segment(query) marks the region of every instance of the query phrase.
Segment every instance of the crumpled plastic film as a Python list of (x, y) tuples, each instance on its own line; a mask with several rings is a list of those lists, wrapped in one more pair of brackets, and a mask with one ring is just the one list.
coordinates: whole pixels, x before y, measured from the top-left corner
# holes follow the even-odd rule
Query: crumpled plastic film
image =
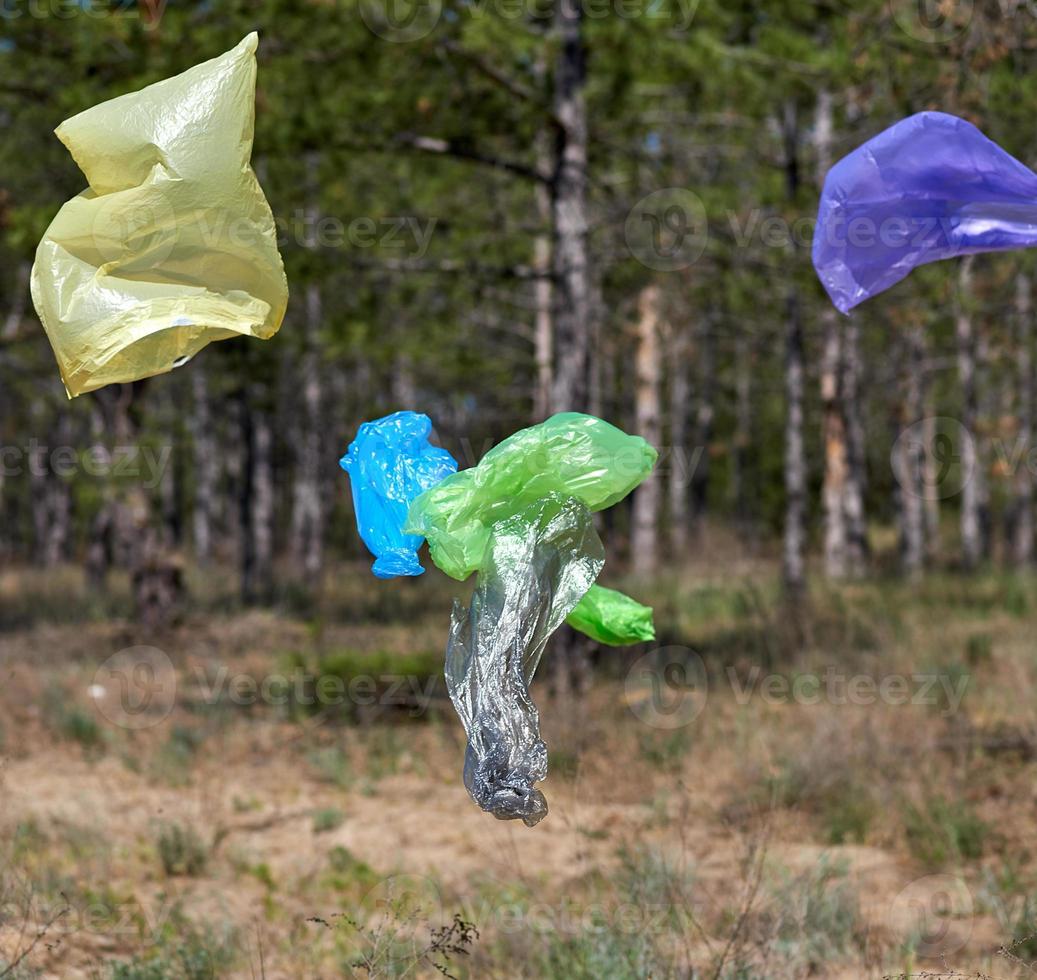
[(597, 417), (575, 413), (563, 413), (512, 435), (489, 451), (477, 466), (454, 474), (417, 498), (411, 507), (405, 530), (427, 537), (433, 562), (448, 575), (461, 581), (480, 567), (494, 523), (523, 509), (527, 504), (555, 492), (581, 500), (591, 512), (606, 509), (622, 499), (650, 473), (658, 454), (643, 438), (629, 435)]
[(287, 302), (287, 285), (273, 215), (250, 165), (253, 138), (257, 35), (253, 32), (231, 51), (171, 78), (89, 109), (63, 122), (56, 132), (83, 172), (90, 187), (61, 208), (38, 247), (31, 280), (33, 301), (52, 344), (68, 394), (73, 396), (117, 382), (128, 382), (172, 370), (211, 342), (241, 335), (268, 339), (280, 328)]
[(433, 425), (428, 416), (410, 411), (402, 411), (362, 425), (340, 464), (349, 475), (358, 530), (367, 548), (376, 558), (371, 570), (377, 577), (416, 576), (425, 572), (416, 555), (423, 541), (421, 536), (405, 534), (402, 529), (410, 505), (415, 498), (457, 470), (457, 464), (449, 452), (428, 443)]
[(813, 260), (818, 276), (835, 305), (844, 313), (897, 283), (919, 265), (966, 254), (1037, 246), (1037, 175), (963, 119), (940, 112), (924, 112), (905, 118), (859, 147), (832, 167), (824, 183), (813, 244)]
[(455, 600), (446, 657), (448, 692), (469, 737), (464, 766), (464, 783), (475, 803), (499, 819), (522, 819), (528, 827), (537, 824), (547, 813), (547, 801), (535, 784), (547, 776), (547, 750), (539, 731), (539, 715), (528, 689), (549, 638), (593, 584), (604, 563), (604, 552), (587, 505), (573, 498), (552, 493), (527, 505), (520, 513), (502, 519), (490, 528), (475, 591), (467, 608)]
[(594, 585), (580, 601), (567, 618), (567, 624), (602, 644), (616, 646), (630, 645), (655, 640), (653, 610), (618, 591)]

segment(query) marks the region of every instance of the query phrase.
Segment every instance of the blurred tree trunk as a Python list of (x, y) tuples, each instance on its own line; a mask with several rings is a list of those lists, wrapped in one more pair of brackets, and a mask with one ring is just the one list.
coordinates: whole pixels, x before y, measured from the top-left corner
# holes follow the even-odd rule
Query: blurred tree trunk
[[(901, 489), (900, 552), (902, 569), (910, 577), (915, 578), (921, 573), (925, 560), (924, 491), (924, 471), (925, 447), (917, 435), (898, 439), (896, 444), (899, 458), (893, 462), (898, 469), (898, 481)], [(903, 433), (922, 419), (924, 408), (923, 392), (925, 363), (924, 336), (920, 327), (914, 325), (906, 332), (904, 391), (901, 407), (899, 432)]]
[(960, 528), (963, 566), (968, 570), (975, 570), (983, 556), (982, 504), (984, 475), (981, 471), (978, 449), (978, 406), (976, 356), (976, 343), (970, 306), (972, 301), (971, 290), (972, 258), (968, 257), (961, 261), (956, 316), (956, 342), (959, 385), (962, 393), (962, 412), (961, 423), (965, 431), (960, 449), (960, 462), (964, 473), (969, 474), (961, 491)]
[[(318, 585), (323, 564), (324, 530), (324, 510), (321, 489), (322, 479), (321, 436), (323, 401), (321, 342), (323, 319), (323, 298), (319, 281), (312, 280), (305, 286), (305, 318), (303, 332), (303, 350), (299, 365), (301, 405), (295, 464), (289, 550), (293, 565), (310, 589)], [(310, 152), (306, 160), (308, 206), (306, 228), (316, 229), (320, 216), (319, 199), (319, 155)], [(407, 373), (406, 351), (401, 347), (397, 354), (402, 372)], [(308, 248), (316, 249), (319, 243), (315, 240), (305, 242)], [(399, 407), (409, 407), (409, 401)]]
[(190, 420), (194, 466), (194, 499), (192, 515), (192, 532), (196, 562), (202, 565), (207, 564), (212, 554), (214, 501), (217, 490), (218, 460), (211, 410), (207, 363), (204, 358), (199, 358), (192, 366), (191, 373), (193, 404)]
[(853, 317), (843, 326), (842, 347), (842, 404), (847, 442), (847, 469), (844, 498), (848, 537), (847, 544), (848, 571), (852, 577), (864, 574), (870, 554), (865, 510), (866, 470), (866, 449), (861, 400), (862, 365), (859, 322)]
[(750, 486), (749, 463), (752, 444), (752, 382), (753, 354), (750, 333), (746, 330), (740, 329), (736, 338), (735, 355), (735, 394), (736, 398), (735, 423), (732, 458), (732, 483), (735, 518), (739, 534), (745, 539), (752, 537), (752, 508), (750, 504)]
[(183, 442), (182, 435), (185, 429), (182, 424), (181, 389), (178, 383), (164, 385), (164, 396), (162, 402), (162, 413), (165, 417), (162, 429), (164, 444), (159, 447), (160, 457), (168, 460), (166, 467), (160, 474), (156, 474), (160, 481), (158, 489), (161, 503), (163, 533), (172, 547), (179, 548), (183, 542), (183, 524), (185, 483), (184, 462), (185, 454), (178, 451)]
[(305, 348), (300, 367), (301, 401), (301, 430), (297, 452), (290, 537), (290, 549), (294, 567), (300, 571), (307, 586), (313, 588), (318, 584), (323, 564), (324, 512), (321, 489), (322, 462), (321, 455), (321, 435), (323, 392), (320, 351), (320, 337), (322, 317), (322, 298), (319, 284), (311, 283), (306, 288), (306, 323), (304, 331)]
[[(637, 331), (638, 341), (635, 363), (636, 387), (635, 402), (636, 432), (654, 446), (661, 444), (661, 388), (662, 360), (660, 344), (661, 297), (658, 286), (654, 284), (644, 288), (639, 298)], [(654, 473), (634, 492), (631, 545), (633, 570), (639, 574), (649, 574), (656, 569), (658, 562), (659, 509), (662, 486)]]
[(785, 345), (785, 389), (786, 401), (784, 479), (786, 501), (783, 552), (783, 577), (786, 593), (794, 599), (802, 595), (805, 588), (806, 480), (806, 464), (804, 442), (804, 344), (799, 299), (796, 289), (792, 286), (787, 303)]
[(35, 552), (35, 561), (43, 567), (50, 568), (64, 560), (70, 535), (71, 511), (71, 497), (68, 481), (54, 470), (55, 451), (69, 449), (73, 446), (71, 419), (67, 411), (60, 411), (48, 441), (48, 455), (30, 467), (30, 479)]
[[(551, 250), (552, 281), (553, 373), (551, 378), (550, 413), (588, 410), (590, 395), (590, 355), (593, 309), (588, 261), (587, 180), (587, 126), (585, 96), (586, 68), (583, 32), (583, 0), (555, 0), (553, 27), (558, 46), (553, 75), (552, 105), (555, 124), (554, 164), (549, 186), (553, 238)], [(563, 697), (586, 690), (590, 682), (590, 662), (586, 639), (564, 625), (557, 638), (553, 682), (556, 693)]]
[(554, 236), (553, 254), (554, 286), (555, 371), (552, 386), (552, 411), (586, 410), (589, 396), (589, 350), (592, 333), (592, 308), (588, 261), (586, 194), (587, 184), (587, 127), (585, 97), (585, 56), (583, 36), (583, 12), (581, 0), (556, 0), (553, 26), (559, 45), (554, 74), (553, 111), (557, 121), (555, 167), (551, 182), (551, 201)]
[[(804, 434), (804, 397), (805, 391), (804, 342), (801, 307), (798, 289), (793, 278), (788, 288), (786, 310), (784, 383), (786, 404), (784, 461), (784, 484), (786, 499), (783, 547), (783, 579), (786, 596), (797, 601), (805, 591), (806, 484), (807, 479)], [(782, 122), (785, 147), (786, 184), (789, 201), (796, 201), (799, 189), (799, 168), (798, 164), (799, 130), (796, 108), (791, 100), (786, 103)]]
[(128, 516), (126, 497), (127, 488), (112, 472), (111, 462), (118, 451), (132, 445), (130, 411), (135, 395), (133, 384), (109, 386), (93, 393), (91, 404), (93, 410), (91, 421), (94, 454), (109, 461), (109, 473), (101, 478), (101, 502), (90, 528), (85, 569), (89, 586), (96, 590), (104, 589), (110, 569), (116, 565), (128, 566), (133, 550), (131, 522)]
[(243, 391), (241, 401), (242, 443), (244, 451), (239, 502), (239, 513), (241, 528), (241, 577), (243, 601), (249, 603), (269, 601), (272, 591), (273, 518), (272, 430), (267, 405), (267, 387), (256, 382)]
[[(847, 578), (849, 570), (849, 523), (846, 499), (850, 465), (846, 413), (843, 403), (844, 389), (844, 358), (842, 329), (835, 309), (826, 304), (821, 315), (823, 340), (820, 379), (820, 390), (822, 406), (823, 475), (822, 496), (824, 569), (827, 575), (835, 579)], [(818, 94), (814, 131), (818, 188), (822, 186), (830, 166), (834, 126), (832, 95), (823, 88)]]
[(102, 587), (109, 568), (113, 563), (129, 569), (136, 622), (149, 631), (167, 627), (180, 614), (186, 591), (180, 562), (164, 529), (157, 527), (152, 497), (155, 488), (145, 488), (139, 478), (120, 474), (118, 468), (126, 453), (133, 453), (138, 461), (141, 452), (139, 414), (147, 380), (110, 386), (94, 393), (96, 441), (107, 449), (112, 466), (104, 483), (102, 504), (92, 527), (87, 559), (87, 578), (94, 587)]
[(926, 561), (931, 565), (940, 558), (941, 550), (940, 519), (940, 498), (936, 490), (939, 479), (938, 462), (932, 448), (937, 435), (935, 412), (932, 402), (931, 385), (926, 378), (924, 401), (925, 418), (923, 432), (923, 444), (930, 450), (923, 453), (924, 516), (925, 522)]
[(711, 459), (709, 450), (713, 437), (715, 418), (716, 378), (716, 329), (715, 314), (702, 319), (699, 331), (699, 381), (696, 402), (694, 436), (695, 466), (690, 479), (690, 494), (693, 523), (698, 528), (707, 514)]
[[(536, 381), (533, 403), (534, 421), (542, 421), (551, 414), (553, 375), (553, 353), (554, 347), (552, 306), (553, 302), (551, 238), (549, 232), (552, 218), (551, 196), (547, 186), (539, 181), (534, 190), (539, 230), (534, 240), (534, 266), (538, 275), (534, 288), (535, 313), (534, 334)], [(550, 166), (549, 135), (545, 130), (537, 135), (536, 148), (538, 168), (547, 173)]]
[(688, 445), (688, 423), (690, 391), (687, 332), (667, 322), (669, 393), (669, 428), (670, 460), (667, 489), (669, 518), (669, 550), (672, 557), (682, 558), (686, 549), (688, 537), (688, 499), (690, 468), (695, 462), (694, 448)]
[(849, 569), (848, 539), (849, 533), (846, 494), (850, 464), (845, 415), (842, 403), (843, 358), (841, 329), (835, 309), (822, 310), (823, 346), (820, 377), (820, 387), (823, 415), (824, 472), (822, 490), (822, 502), (824, 537), (824, 566), (826, 575), (834, 579), (846, 579)]
[(1033, 417), (1035, 397), (1032, 350), (1033, 340), (1032, 299), (1031, 280), (1026, 271), (1020, 271), (1016, 278), (1015, 306), (1017, 357), (1016, 417), (1018, 425), (1017, 462), (1013, 476), (1012, 537), (1011, 551), (1013, 563), (1019, 567), (1026, 567), (1032, 562), (1034, 533), (1033, 514), (1033, 475), (1030, 471), (1029, 460), (1033, 437)]

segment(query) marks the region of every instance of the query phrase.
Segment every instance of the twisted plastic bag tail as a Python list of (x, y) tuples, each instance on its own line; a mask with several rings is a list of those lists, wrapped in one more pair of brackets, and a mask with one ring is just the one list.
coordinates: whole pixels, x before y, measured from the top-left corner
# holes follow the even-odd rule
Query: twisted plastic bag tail
[(528, 827), (537, 824), (547, 813), (546, 798), (534, 785), (548, 775), (547, 749), (540, 736), (538, 712), (528, 689), (549, 639), (593, 584), (604, 563), (604, 552), (586, 505), (576, 499), (552, 493), (492, 526), (474, 594), (467, 608), (455, 601), (446, 657), (446, 678), (450, 696), (468, 736), (463, 779), (473, 801), (499, 819), (522, 819)]

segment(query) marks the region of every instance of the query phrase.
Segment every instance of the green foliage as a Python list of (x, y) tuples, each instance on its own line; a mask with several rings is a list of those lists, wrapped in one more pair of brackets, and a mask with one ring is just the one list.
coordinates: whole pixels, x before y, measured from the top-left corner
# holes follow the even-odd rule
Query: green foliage
[(115, 963), (109, 969), (106, 980), (212, 980), (229, 975), (239, 955), (234, 934), (227, 932), (221, 934), (210, 928), (202, 931), (181, 916), (176, 916), (173, 928), (162, 934), (154, 950), (136, 957), (128, 962)]
[(942, 796), (932, 796), (919, 806), (907, 801), (902, 809), (906, 840), (913, 856), (928, 868), (938, 869), (963, 861), (976, 860), (982, 856), (991, 835), (991, 829), (966, 800), (949, 800)]
[(201, 875), (204, 871), (208, 862), (209, 849), (192, 827), (177, 823), (163, 824), (159, 831), (156, 844), (158, 856), (166, 876), (184, 876), (193, 877)]
[(767, 914), (774, 919), (773, 946), (781, 958), (801, 964), (812, 972), (821, 964), (835, 961), (863, 943), (863, 938), (858, 899), (851, 883), (846, 880), (846, 866), (824, 859), (815, 869), (797, 876), (784, 876), (774, 891), (773, 902)]
[(77, 743), (90, 755), (96, 755), (104, 749), (104, 734), (95, 716), (73, 700), (63, 687), (53, 684), (45, 690), (43, 698), (43, 714), (48, 725), (60, 739)]
[(156, 777), (172, 786), (184, 786), (190, 782), (190, 769), (204, 741), (204, 734), (199, 728), (191, 728), (181, 725), (174, 725), (167, 740), (160, 748), (152, 761), (151, 770)]
[(345, 821), (345, 814), (340, 810), (336, 808), (324, 808), (314, 812), (313, 817), (313, 829), (314, 833), (323, 833), (331, 831), (338, 828)]

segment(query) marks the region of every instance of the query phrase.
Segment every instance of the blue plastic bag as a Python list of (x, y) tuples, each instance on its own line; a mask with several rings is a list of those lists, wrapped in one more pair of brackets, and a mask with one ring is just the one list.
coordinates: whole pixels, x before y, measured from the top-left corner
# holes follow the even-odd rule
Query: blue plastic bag
[(431, 420), (425, 415), (409, 411), (401, 411), (375, 421), (363, 423), (340, 464), (349, 475), (359, 534), (367, 548), (376, 558), (371, 570), (379, 578), (420, 575), (425, 571), (416, 556), (424, 540), (420, 535), (404, 534), (402, 528), (413, 500), (457, 470), (457, 463), (446, 449), (432, 446), (428, 440), (432, 427)]
[(813, 244), (813, 260), (818, 276), (835, 305), (844, 313), (902, 280), (918, 265), (966, 254), (1037, 246), (1037, 175), (961, 118), (938, 112), (923, 112), (902, 120), (857, 148), (830, 169), (824, 184)]

